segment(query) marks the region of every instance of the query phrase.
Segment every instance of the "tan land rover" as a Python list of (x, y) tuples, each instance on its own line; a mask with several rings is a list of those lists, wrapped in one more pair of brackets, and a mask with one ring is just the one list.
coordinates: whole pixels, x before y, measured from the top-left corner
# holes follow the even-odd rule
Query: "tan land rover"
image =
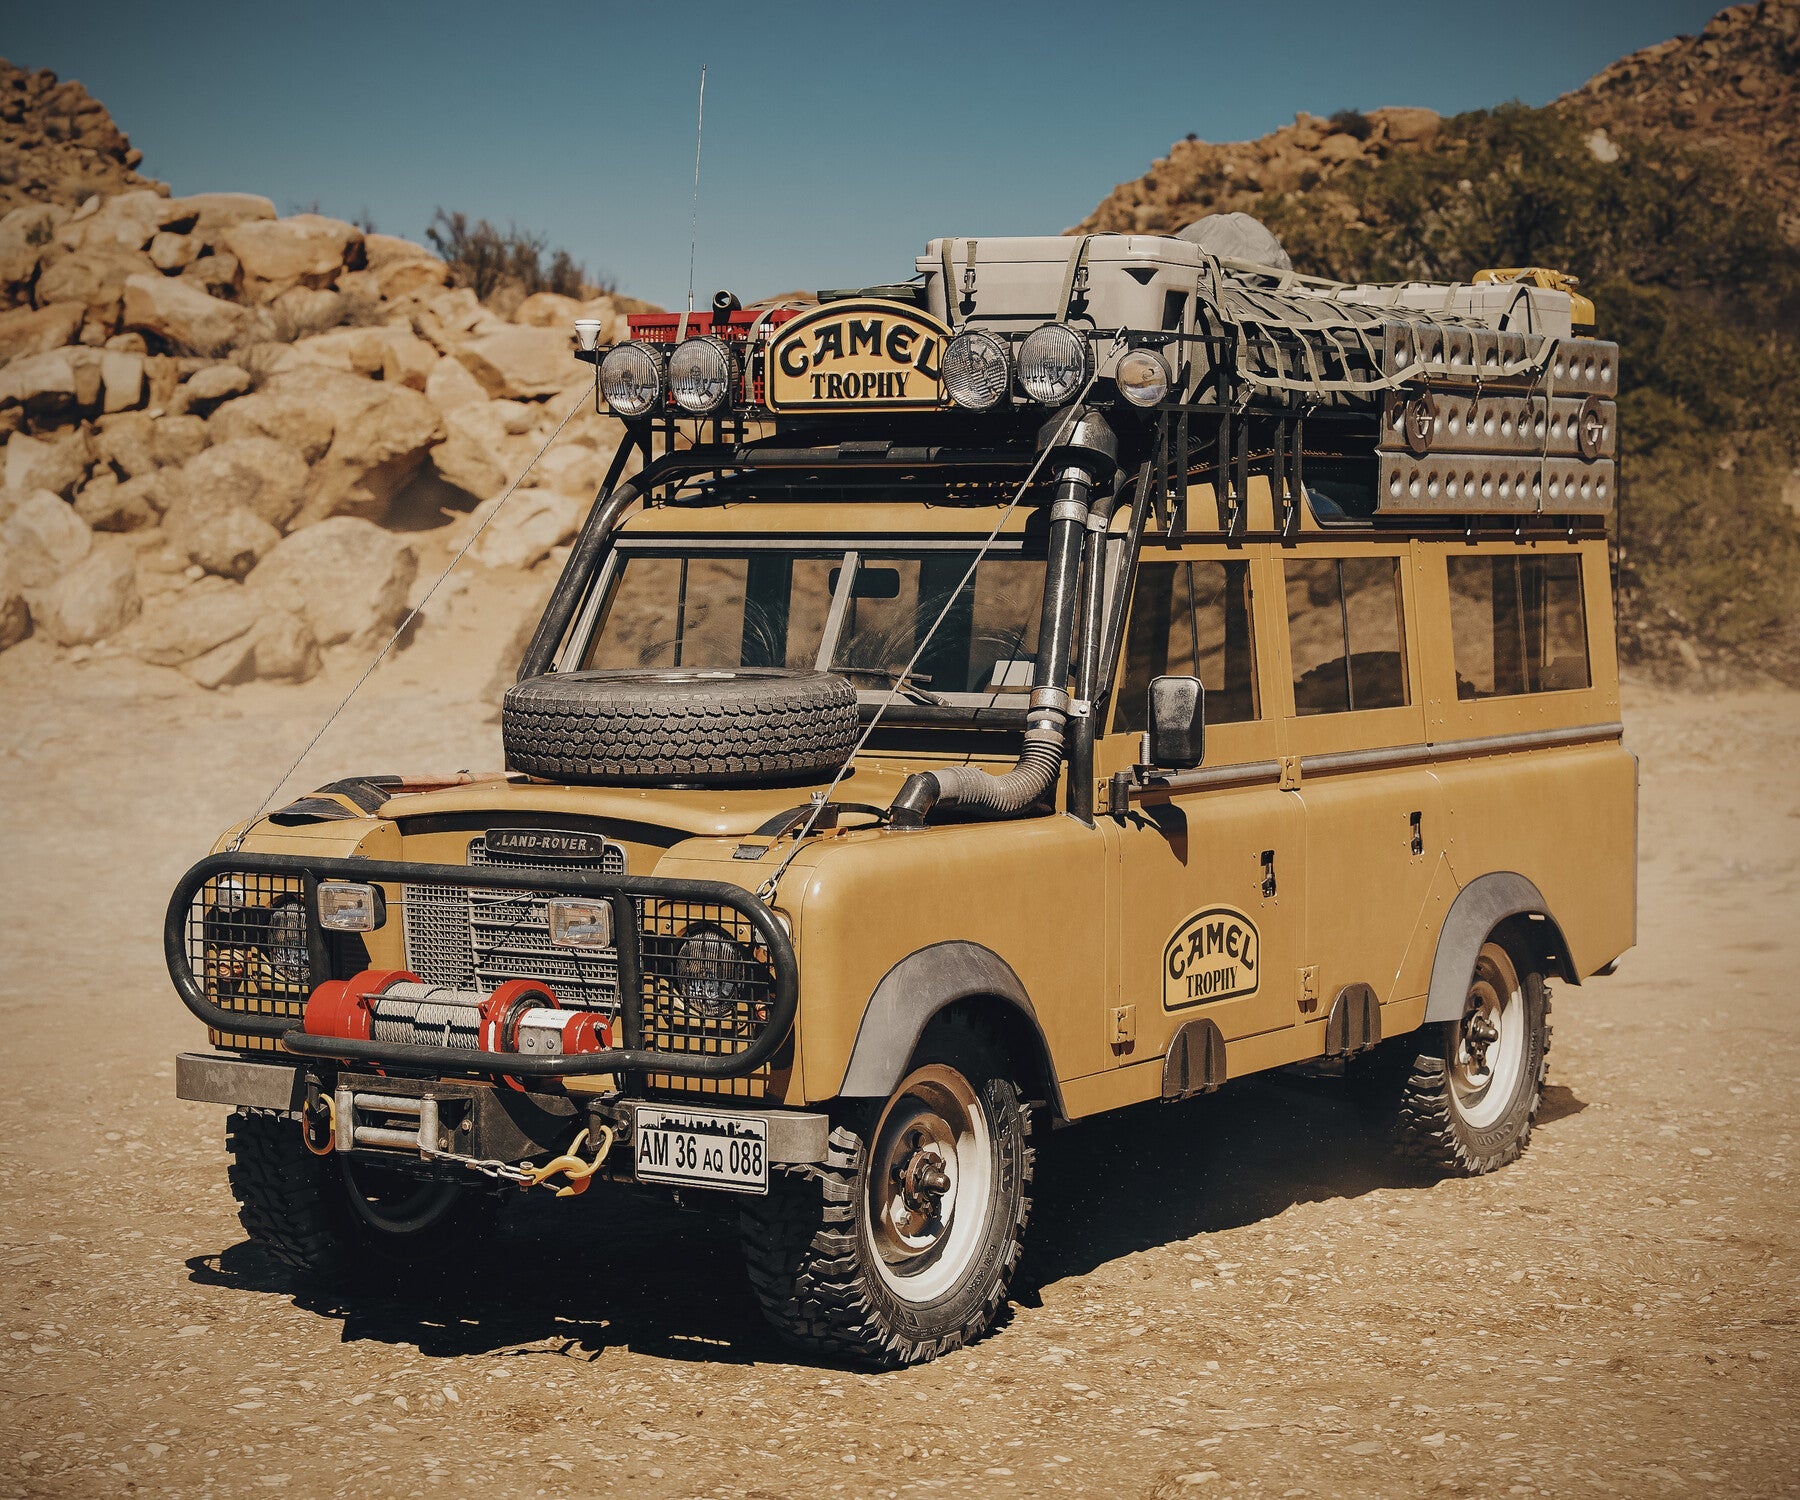
[(597, 1175), (735, 1206), (752, 1291), (785, 1337), (833, 1356), (889, 1365), (927, 1359), (978, 1338), (1003, 1304), (1025, 1240), (1038, 1131), (1145, 1100), (1180, 1100), (1269, 1068), (1339, 1070), (1411, 1155), (1448, 1173), (1491, 1172), (1526, 1147), (1545, 1077), (1551, 985), (1607, 972), (1635, 936), (1635, 760), (1622, 746), (1605, 518), (1614, 502), (1617, 346), (1589, 337), (1592, 310), (1555, 272), (1505, 270), (1459, 285), (1341, 286), (1218, 255), (1185, 237), (934, 240), (910, 281), (783, 306), (635, 318), (630, 342), (582, 351), (629, 436), (573, 547), (503, 707), (506, 771), (434, 781), (382, 774), (337, 782), (230, 832), (173, 892), (164, 937), (171, 976), (214, 1048), (179, 1059), (180, 1095), (226, 1105), (230, 1180), (248, 1233), (297, 1269), (325, 1277), (459, 1253), (521, 1189), (577, 1194)]

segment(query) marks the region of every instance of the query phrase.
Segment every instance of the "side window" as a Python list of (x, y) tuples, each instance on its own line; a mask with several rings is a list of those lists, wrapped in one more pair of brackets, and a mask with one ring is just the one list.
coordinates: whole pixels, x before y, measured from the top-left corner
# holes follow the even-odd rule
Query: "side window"
[(1259, 717), (1250, 606), (1250, 574), (1247, 560), (1144, 562), (1138, 568), (1124, 650), (1124, 663), (1113, 718), (1114, 731), (1140, 731), (1146, 727), (1149, 681), (1158, 675), (1197, 675), (1205, 685), (1207, 722), (1214, 724), (1245, 722)]
[(1592, 685), (1578, 556), (1458, 556), (1447, 560), (1458, 698), (1466, 701), (1537, 692), (1581, 689)]
[(1299, 716), (1406, 706), (1409, 700), (1402, 631), (1400, 575), (1398, 558), (1291, 558), (1286, 565), (1286, 591), (1296, 711)]

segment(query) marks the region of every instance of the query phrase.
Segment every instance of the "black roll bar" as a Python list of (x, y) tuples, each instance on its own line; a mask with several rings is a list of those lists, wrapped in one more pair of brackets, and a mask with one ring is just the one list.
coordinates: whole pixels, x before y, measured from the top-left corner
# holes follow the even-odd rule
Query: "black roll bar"
[[(630, 1071), (708, 1078), (743, 1076), (771, 1060), (791, 1034), (797, 1006), (798, 975), (792, 943), (769, 907), (747, 890), (721, 882), (604, 874), (239, 852), (214, 854), (199, 861), (178, 881), (164, 919), (164, 958), (181, 1001), (205, 1024), (224, 1033), (278, 1038), (285, 1050), (299, 1056), (389, 1064), (487, 1076), (578, 1076)], [(319, 878), (385, 884), (413, 883), (537, 891), (608, 898), (613, 907), (622, 1030), (627, 1046), (590, 1054), (543, 1056), (313, 1036), (295, 1027), (293, 1018), (229, 1010), (208, 998), (188, 959), (188, 924), (194, 898), (209, 879), (233, 873), (264, 873), (301, 879), (305, 887), (309, 946), (318, 973), (324, 946), (312, 893)], [(769, 1013), (760, 1033), (742, 1050), (724, 1055), (641, 1048), (643, 1029), (642, 950), (637, 898), (718, 905), (736, 911), (751, 924), (769, 955), (774, 977)]]

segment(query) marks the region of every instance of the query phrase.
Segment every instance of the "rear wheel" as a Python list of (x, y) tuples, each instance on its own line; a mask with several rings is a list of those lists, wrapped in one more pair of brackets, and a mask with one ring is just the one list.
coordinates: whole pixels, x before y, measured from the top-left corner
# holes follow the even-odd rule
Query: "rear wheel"
[(990, 1326), (1003, 1303), (1021, 1252), (1033, 1168), (1028, 1109), (1008, 1076), (1001, 1049), (972, 1023), (958, 1020), (940, 1027), (886, 1103), (843, 1118), (832, 1134), (826, 1163), (778, 1171), (768, 1198), (752, 1204), (739, 1220), (750, 1279), (765, 1313), (787, 1340), (803, 1347), (886, 1366), (923, 1362), (974, 1341)]
[(1390, 1042), (1353, 1066), (1352, 1077), (1365, 1102), (1387, 1123), (1403, 1156), (1456, 1175), (1482, 1175), (1514, 1161), (1526, 1146), (1540, 1105), (1550, 1043), (1549, 990), (1542, 973), (1520, 966), (1508, 944), (1492, 937), (1481, 947), (1460, 1018)]
[(289, 1267), (316, 1278), (337, 1281), (363, 1274), (432, 1264), (485, 1235), (497, 1215), (498, 1205), (491, 1197), (452, 1183), (436, 1182), (338, 1153), (319, 1158), (305, 1148), (298, 1123), (280, 1115), (239, 1111), (227, 1118), (228, 1176), (243, 1227), (252, 1240)]

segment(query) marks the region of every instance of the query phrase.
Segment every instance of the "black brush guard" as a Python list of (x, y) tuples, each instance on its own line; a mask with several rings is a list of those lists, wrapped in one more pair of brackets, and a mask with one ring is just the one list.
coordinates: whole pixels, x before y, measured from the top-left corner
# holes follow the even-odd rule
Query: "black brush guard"
[[(176, 989), (186, 1007), (209, 1027), (226, 1034), (277, 1038), (287, 1052), (300, 1056), (483, 1076), (558, 1077), (628, 1072), (707, 1078), (737, 1077), (753, 1073), (772, 1060), (791, 1034), (797, 1002), (797, 969), (791, 942), (771, 910), (751, 893), (726, 883), (641, 877), (255, 853), (209, 855), (187, 871), (171, 895), (164, 924), (165, 960)], [(400, 886), (424, 884), (606, 898), (613, 908), (623, 1047), (582, 1055), (536, 1056), (308, 1035), (297, 1026), (305, 993), (251, 998), (262, 1010), (229, 1008), (210, 998), (189, 957), (197, 916), (205, 945), (210, 914), (196, 902), (208, 882), (228, 875), (284, 888), (304, 910), (310, 984), (332, 975), (331, 947), (317, 921), (316, 886), (321, 878)], [(646, 946), (651, 947), (652, 969), (668, 968), (669, 933), (646, 932), (644, 924), (660, 907), (718, 909), (746, 922), (768, 960), (768, 997), (751, 1037), (698, 1026), (690, 1035), (691, 1049), (645, 1048)], [(672, 985), (673, 974), (651, 973), (652, 987)], [(401, 919), (392, 905), (388, 921)]]

